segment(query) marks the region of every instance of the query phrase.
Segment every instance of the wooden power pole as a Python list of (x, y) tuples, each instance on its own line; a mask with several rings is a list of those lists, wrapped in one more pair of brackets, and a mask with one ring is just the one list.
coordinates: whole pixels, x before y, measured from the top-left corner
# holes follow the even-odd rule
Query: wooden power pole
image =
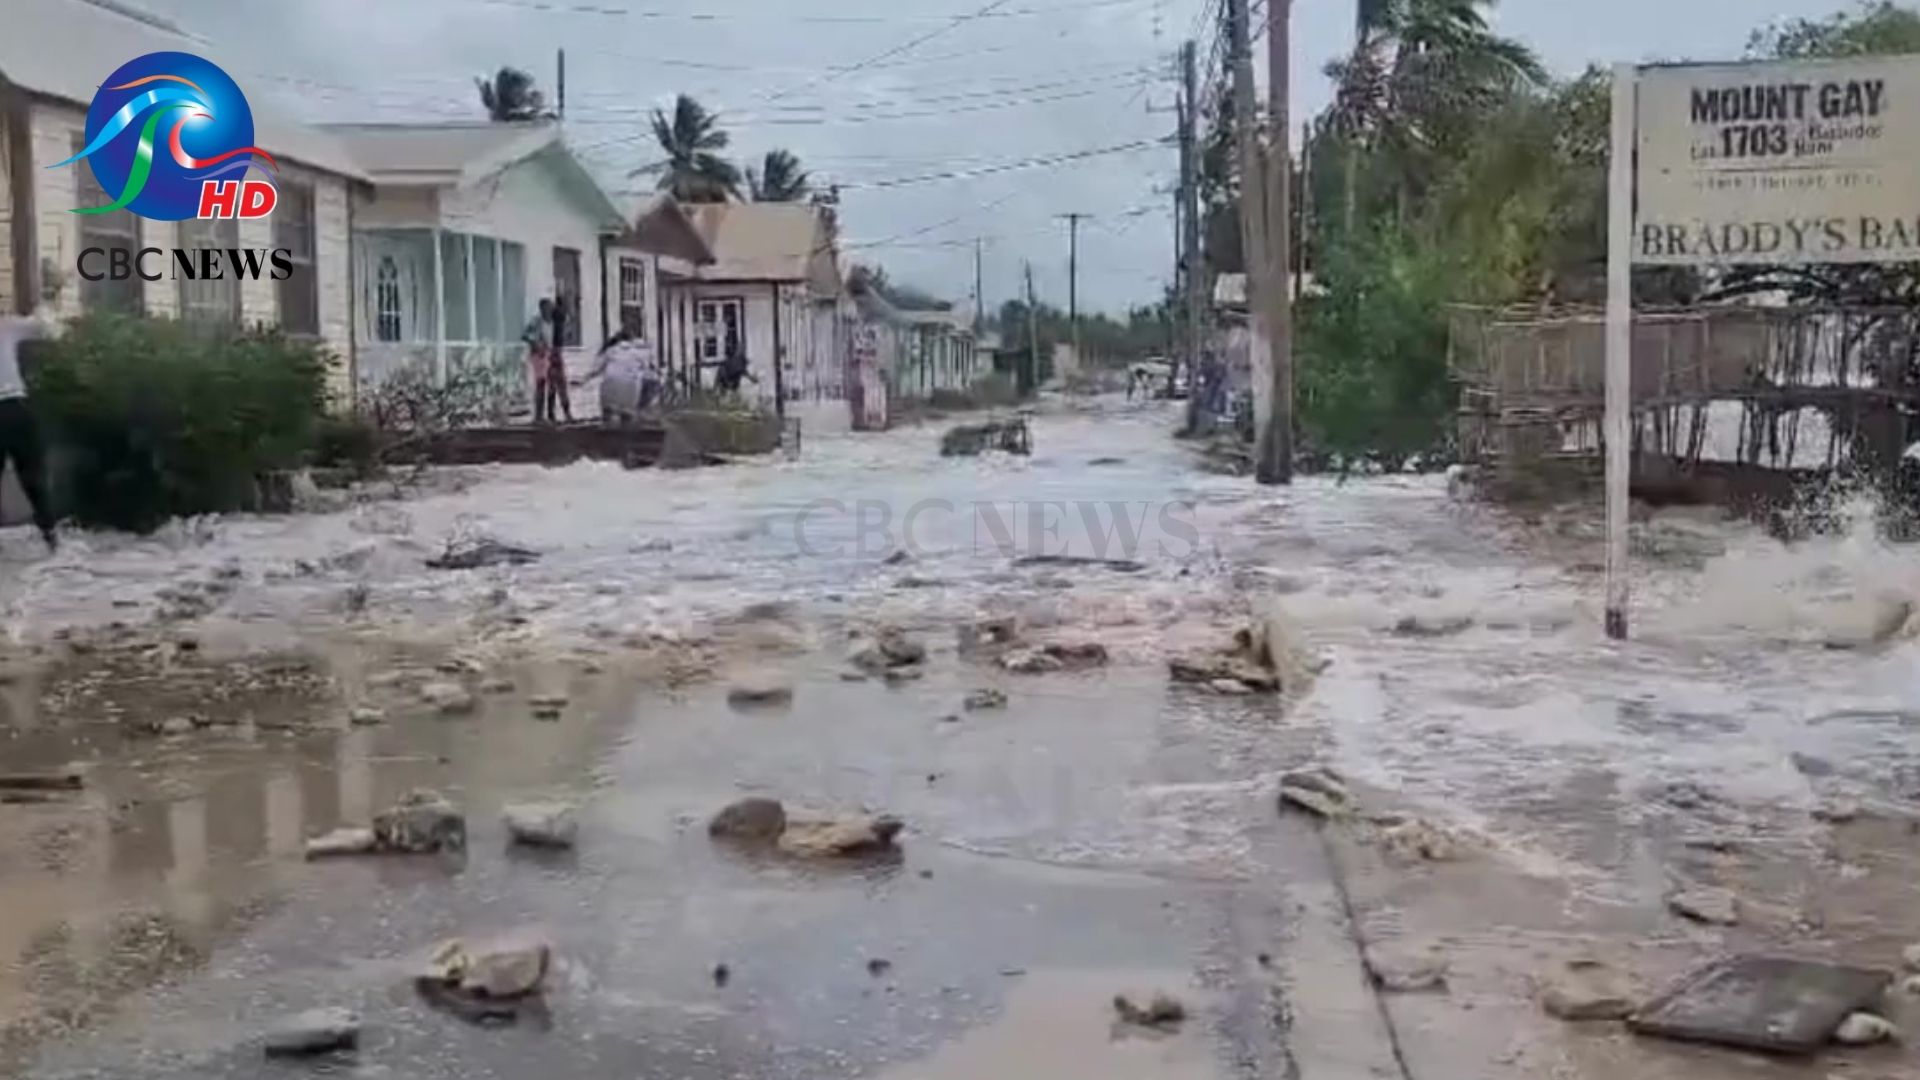
[[(1231, 132), (1239, 168), (1238, 196), (1247, 309), (1257, 449), (1265, 449), (1273, 411), (1271, 393), (1274, 383), (1269, 345), (1271, 313), (1264, 301), (1271, 291), (1267, 281), (1269, 275), (1266, 183), (1261, 148), (1251, 50), (1248, 0), (1227, 0), (1222, 12), (1226, 20), (1233, 101)], [(1256, 477), (1268, 483), (1266, 456), (1256, 455)]]
[(1180, 240), (1181, 259), (1180, 264), (1186, 304), (1186, 361), (1189, 394), (1186, 426), (1189, 433), (1199, 432), (1203, 404), (1201, 373), (1204, 339), (1204, 293), (1206, 274), (1201, 254), (1197, 169), (1196, 127), (1198, 122), (1196, 44), (1190, 40), (1182, 45), (1181, 58), (1183, 92), (1179, 113), (1181, 165), (1181, 188), (1178, 208), (1183, 230)]
[(1073, 360), (1076, 367), (1085, 363), (1081, 351), (1081, 338), (1077, 302), (1077, 240), (1080, 221), (1090, 215), (1079, 212), (1070, 212), (1059, 216), (1065, 218), (1069, 224), (1070, 247), (1069, 256), (1069, 320), (1072, 340)]
[(1256, 452), (1256, 479), (1263, 484), (1291, 484), (1293, 473), (1294, 408), (1293, 319), (1290, 279), (1292, 265), (1292, 164), (1290, 150), (1290, 23), (1292, 0), (1269, 0), (1268, 35), (1270, 95), (1266, 165), (1268, 194), (1267, 231), (1268, 292), (1263, 300), (1269, 311), (1268, 326), (1271, 361), (1271, 414), (1260, 431)]
[(1030, 261), (1024, 264), (1025, 289), (1029, 342), (1028, 373), (1021, 387), (1023, 395), (1031, 393), (1037, 388), (1039, 380), (1039, 353), (1032, 266)]
[(976, 338), (983, 332), (986, 312), (983, 284), (983, 238), (976, 237), (974, 246), (975, 278), (974, 298), (975, 302), (974, 331)]

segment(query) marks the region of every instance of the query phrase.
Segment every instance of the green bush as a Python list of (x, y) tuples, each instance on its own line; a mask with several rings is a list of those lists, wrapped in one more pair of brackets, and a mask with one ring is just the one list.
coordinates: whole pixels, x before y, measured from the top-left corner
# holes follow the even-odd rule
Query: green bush
[(1387, 232), (1331, 253), (1322, 269), (1323, 292), (1307, 299), (1300, 308), (1298, 344), (1301, 361), (1297, 388), (1302, 440), (1322, 452), (1350, 459), (1371, 456), (1393, 461), (1441, 447), (1448, 440), (1456, 392), (1447, 369), (1447, 339), (1442, 300), (1455, 277), (1442, 255)]
[(66, 467), (59, 484), (68, 511), (80, 524), (147, 532), (173, 516), (249, 509), (257, 504), (259, 476), (299, 465), (313, 448), (325, 407), (326, 355), (321, 347), (267, 330), (215, 332), (169, 320), (94, 314), (72, 322), (58, 341), (42, 346), (35, 370), (34, 400), (51, 434), (65, 452)]
[(364, 411), (322, 417), (316, 428), (311, 463), (320, 467), (345, 470), (357, 477), (365, 478), (379, 471), (386, 453), (395, 441), (392, 435), (382, 428)]

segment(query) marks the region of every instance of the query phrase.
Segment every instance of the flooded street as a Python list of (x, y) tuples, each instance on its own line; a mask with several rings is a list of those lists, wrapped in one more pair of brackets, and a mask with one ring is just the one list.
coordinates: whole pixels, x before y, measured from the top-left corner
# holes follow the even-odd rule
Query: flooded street
[[(1781, 1065), (1550, 1020), (1535, 1002), (1534, 979), (1558, 961), (1593, 954), (1654, 988), (1722, 951), (1771, 951), (1883, 967), (1920, 936), (1914, 830), (1920, 787), (1920, 647), (1911, 638), (1838, 649), (1884, 594), (1920, 597), (1920, 560), (1859, 530), (1789, 548), (1709, 513), (1662, 510), (1639, 524), (1635, 640), (1620, 646), (1601, 636), (1598, 527), (1579, 513), (1519, 518), (1449, 495), (1444, 477), (1313, 478), (1281, 491), (1203, 472), (1171, 438), (1172, 412), (1104, 405), (1038, 417), (1033, 458), (940, 458), (937, 426), (808, 443), (798, 459), (680, 472), (626, 472), (610, 465), (438, 474), (407, 495), (324, 513), (179, 524), (148, 540), (80, 535), (53, 561), (30, 562), (28, 536), (0, 539), (0, 772), (84, 765), (83, 792), (0, 808), (0, 1072), (40, 1079), (262, 1076), (258, 1036), (283, 1015), (320, 1005), (353, 1007), (367, 1024), (351, 1075), (407, 1077), (1417, 1077), (1808, 1076), (1920, 1076), (1912, 1050), (1888, 1047)], [(557, 955), (544, 1015), (478, 1027), (423, 1004), (410, 979), (442, 939), (526, 928), (546, 935)], [(906, 820), (901, 858), (842, 866), (743, 855), (709, 840), (707, 818), (744, 794), (822, 812), (885, 811)], [(1231, 697), (1168, 682), (1168, 658), (1227, 643), (1254, 598), (1275, 598), (1325, 670), (1283, 697)], [(306, 838), (357, 823), (419, 786), (444, 792), (467, 812), (465, 855), (303, 861)], [(1321, 826), (1275, 809), (1280, 774), (1316, 762), (1345, 775), (1362, 805), (1444, 830), (1457, 858), (1404, 857), (1364, 827)], [(1029, 642), (1100, 642), (1112, 661), (1096, 670), (1014, 675), (964, 647), (964, 627), (1011, 614)], [(554, 797), (582, 803), (579, 850), (543, 856), (508, 847), (498, 811), (508, 802)], [(924, 679), (843, 679), (852, 636), (895, 627), (929, 647)], [(1372, 995), (1360, 957), (1400, 951), (1445, 958), (1443, 992)], [(456, 572), (425, 568), (452, 541), (477, 535), (533, 549), (535, 563)], [(1693, 885), (1729, 888), (1742, 902), (1736, 926), (1701, 927), (1668, 912), (1668, 894)], [(1116, 1025), (1113, 996), (1177, 994), (1191, 1015), (1172, 1033)], [(791, 703), (743, 710), (727, 690), (749, 674), (791, 687)], [(418, 689), (451, 678), (476, 694), (471, 715), (437, 716)], [(566, 695), (558, 723), (533, 718), (530, 696)], [(981, 688), (1006, 692), (1006, 709), (961, 708)], [(354, 708), (382, 710), (384, 723), (350, 724)]]

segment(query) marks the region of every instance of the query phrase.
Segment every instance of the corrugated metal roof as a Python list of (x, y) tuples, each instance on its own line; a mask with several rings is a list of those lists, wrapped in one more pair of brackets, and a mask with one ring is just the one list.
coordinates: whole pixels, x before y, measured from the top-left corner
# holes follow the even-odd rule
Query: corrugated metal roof
[(731, 281), (806, 281), (819, 296), (837, 295), (841, 287), (833, 243), (822, 209), (805, 203), (727, 203), (723, 204), (693, 204), (685, 207), (714, 255), (715, 263), (698, 271), (702, 280)]
[[(35, 95), (63, 100), (85, 109), (102, 79), (133, 58), (152, 52), (179, 51), (200, 55), (223, 66), (246, 91), (247, 74), (224, 58), (218, 46), (119, 0), (6, 0), (0, 14), (0, 77)], [(335, 139), (320, 130), (277, 114), (260, 96), (250, 95), (257, 144), (274, 156), (354, 178), (365, 178), (350, 154)]]

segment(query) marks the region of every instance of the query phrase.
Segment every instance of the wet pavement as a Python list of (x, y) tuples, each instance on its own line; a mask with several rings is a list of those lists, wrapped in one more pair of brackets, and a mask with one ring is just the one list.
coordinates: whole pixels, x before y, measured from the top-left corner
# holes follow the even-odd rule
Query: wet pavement
[[(57, 561), (29, 563), (11, 534), (0, 545), (0, 618), (17, 644), (0, 695), (8, 767), (92, 763), (79, 798), (0, 809), (0, 1047), (13, 1072), (39, 1078), (261, 1076), (257, 1037), (279, 1017), (321, 1004), (358, 1008), (368, 1027), (350, 1076), (1341, 1076), (1326, 1061), (1426, 1077), (1748, 1075), (1753, 1058), (1660, 1046), (1544, 1020), (1530, 980), (1562, 954), (1598, 952), (1655, 985), (1722, 947), (1782, 948), (1884, 967), (1920, 932), (1913, 891), (1915, 644), (1832, 652), (1822, 640), (1876, 589), (1914, 590), (1915, 559), (1859, 533), (1788, 548), (1707, 515), (1665, 513), (1645, 525), (1637, 640), (1617, 647), (1598, 635), (1597, 535), (1582, 515), (1522, 520), (1450, 499), (1439, 477), (1312, 480), (1279, 494), (1199, 472), (1167, 436), (1171, 413), (1119, 409), (1039, 418), (1034, 459), (939, 459), (937, 427), (810, 443), (802, 460), (682, 473), (511, 470), (330, 514), (189, 524), (150, 540), (79, 537)], [(422, 1004), (408, 978), (444, 937), (540, 929), (560, 956), (546, 1017), (480, 1029)], [(909, 821), (898, 862), (826, 869), (718, 850), (703, 829), (713, 809), (749, 792), (820, 810), (885, 809)], [(1276, 595), (1329, 667), (1299, 699), (1226, 698), (1165, 683), (1167, 656), (1225, 640), (1250, 595)], [(1369, 806), (1427, 817), (1471, 839), (1460, 862), (1406, 864), (1356, 831), (1325, 834), (1273, 810), (1276, 774), (1314, 759), (1344, 770)], [(464, 857), (301, 862), (303, 838), (359, 821), (417, 785), (439, 788), (467, 809), (472, 842)], [(1098, 672), (1015, 677), (960, 649), (957, 629), (978, 613), (1016, 613), (1032, 638), (1104, 642), (1115, 662)], [(1452, 960), (1449, 992), (1374, 1001), (1350, 987), (1360, 950), (1346, 919), (1369, 945), (1437, 947)], [(849, 634), (878, 624), (904, 626), (932, 648), (926, 679), (902, 685), (841, 680)], [(545, 796), (584, 802), (579, 852), (535, 858), (507, 850), (499, 806)], [(438, 717), (409, 695), (450, 653), (516, 685), (467, 717)], [(1677, 880), (1732, 885), (1753, 915), (1726, 932), (1680, 924), (1662, 905)], [(534, 566), (451, 573), (423, 568), (450, 538), (479, 532), (544, 552)], [(247, 692), (177, 701), (134, 675), (162, 662), (246, 684), (221, 664), (278, 672)], [(1114, 1028), (1113, 994), (1176, 992), (1194, 1014), (1177, 1036)], [(725, 703), (728, 678), (749, 671), (792, 681), (791, 706), (742, 712)], [(1139, 559), (1142, 570), (1015, 564), (1034, 550)], [(220, 723), (172, 737), (130, 731), (141, 719), (193, 712)], [(51, 636), (64, 625), (83, 639), (114, 619), (136, 628), (76, 656)], [(573, 699), (557, 724), (531, 718), (527, 696), (564, 687)], [(1008, 691), (1007, 710), (962, 711), (960, 699), (981, 686)], [(1861, 1067), (1912, 1075), (1902, 1051), (1866, 1051)], [(1839, 797), (1868, 812), (1838, 825), (1811, 812)], [(383, 706), (386, 724), (350, 728), (349, 705)], [(218, 583), (180, 613), (181, 583)]]

